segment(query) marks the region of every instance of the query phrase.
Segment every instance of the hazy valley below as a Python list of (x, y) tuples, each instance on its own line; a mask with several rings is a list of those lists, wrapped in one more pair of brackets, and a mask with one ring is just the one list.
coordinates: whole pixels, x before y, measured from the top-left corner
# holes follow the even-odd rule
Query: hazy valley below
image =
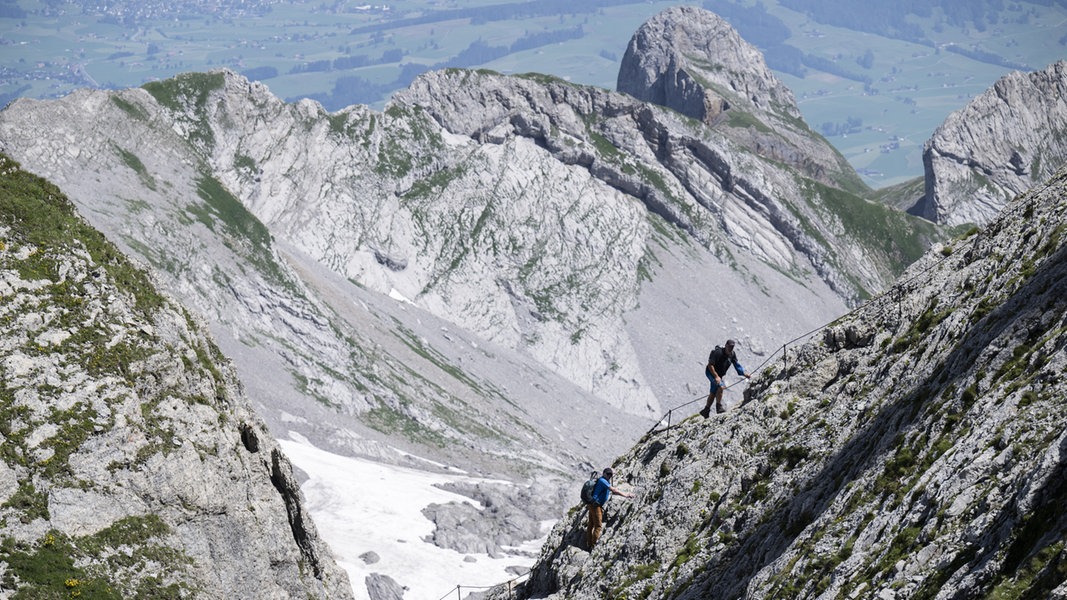
[(613, 89), (629, 35), (648, 18), (675, 5), (698, 6), (722, 15), (748, 40), (768, 56), (768, 64), (795, 93), (806, 121), (835, 145), (871, 187), (881, 188), (922, 176), (922, 145), (944, 118), (1011, 70), (1034, 71), (1066, 56), (1063, 24), (1067, 11), (1061, 2), (993, 2), (947, 1), (889, 9), (889, 3), (868, 11), (826, 0), (745, 3), (726, 0), (686, 2), (602, 0), (580, 3), (489, 3), (473, 0), (432, 3), (404, 0), (383, 4), (307, 3), (289, 0), (221, 3), (218, 10), (205, 14), (199, 2), (104, 4), (18, 0), (5, 3), (0, 15), (1, 68), (0, 105), (17, 97), (56, 97), (82, 87), (126, 88), (184, 73), (225, 67), (267, 84), (276, 96), (291, 101), (310, 96), (334, 111), (354, 103), (382, 107), (392, 93), (407, 86), (419, 72), (449, 67), (491, 69), (506, 74), (547, 73), (575, 83)]

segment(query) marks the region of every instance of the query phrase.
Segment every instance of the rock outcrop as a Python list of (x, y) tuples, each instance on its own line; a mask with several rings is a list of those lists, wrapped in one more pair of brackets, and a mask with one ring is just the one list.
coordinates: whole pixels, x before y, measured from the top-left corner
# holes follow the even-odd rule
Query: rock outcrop
[(974, 99), (964, 108), (952, 113), (924, 145), (925, 197), (910, 211), (932, 221), (949, 225), (974, 224), (983, 225), (992, 219), (1012, 198), (1049, 178), (1067, 161), (1067, 62), (1060, 61), (1034, 73), (1014, 72), (998, 80), (993, 87)]
[(1067, 377), (1067, 169), (1047, 183), (1013, 200), (985, 230), (933, 250), (888, 291), (761, 367), (740, 408), (707, 420), (692, 416), (671, 429), (652, 431), (614, 464), (617, 486), (634, 491), (636, 498), (611, 500), (606, 534), (590, 554), (578, 547), (584, 511), (575, 509), (555, 528), (519, 598), (881, 598), (1066, 597), (1067, 437), (1063, 424)]
[(22, 170), (12, 159), (0, 156), (0, 394), (0, 596), (17, 591), (17, 597), (351, 598), (348, 576), (338, 568), (305, 509), (292, 467), (251, 407), (236, 376), (201, 323), (157, 290), (151, 278), (75, 214), (73, 206), (56, 187)]
[(693, 6), (669, 8), (643, 24), (633, 36), (622, 59), (616, 89), (645, 101), (670, 108), (713, 127), (755, 154), (788, 164), (819, 181), (856, 192), (864, 192), (867, 188), (836, 149), (804, 123), (792, 92), (768, 68), (760, 51), (744, 40), (724, 19), (709, 11)]

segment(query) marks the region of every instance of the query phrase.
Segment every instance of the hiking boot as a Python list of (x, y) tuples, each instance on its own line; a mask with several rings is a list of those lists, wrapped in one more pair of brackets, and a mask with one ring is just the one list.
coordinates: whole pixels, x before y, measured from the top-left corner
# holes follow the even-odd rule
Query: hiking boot
[(716, 413), (719, 414), (726, 412), (725, 408), (720, 403), (716, 403)]
[(710, 417), (710, 412), (709, 407), (706, 407), (700, 411), (699, 412), (699, 413), (702, 417), (706, 419)]

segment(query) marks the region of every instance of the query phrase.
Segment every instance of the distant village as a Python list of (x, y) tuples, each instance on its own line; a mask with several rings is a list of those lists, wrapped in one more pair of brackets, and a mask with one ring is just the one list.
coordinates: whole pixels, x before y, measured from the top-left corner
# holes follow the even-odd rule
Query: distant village
[(38, 14), (42, 16), (55, 16), (73, 10), (78, 10), (85, 15), (110, 18), (117, 22), (128, 25), (147, 20), (160, 19), (204, 18), (210, 16), (224, 18), (233, 18), (267, 14), (273, 5), (278, 4), (280, 0), (147, 0), (140, 2), (105, 2), (101, 0), (73, 0), (67, 3), (49, 5), (44, 4)]

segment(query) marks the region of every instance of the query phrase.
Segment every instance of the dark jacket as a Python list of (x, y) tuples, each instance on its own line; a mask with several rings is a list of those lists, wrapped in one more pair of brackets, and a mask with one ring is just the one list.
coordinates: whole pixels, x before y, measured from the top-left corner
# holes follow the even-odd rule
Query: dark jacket
[(744, 369), (737, 359), (736, 353), (728, 354), (724, 348), (716, 346), (709, 355), (708, 364), (714, 367), (716, 373), (721, 377), (725, 375), (731, 364), (733, 365), (738, 375), (744, 376)]

